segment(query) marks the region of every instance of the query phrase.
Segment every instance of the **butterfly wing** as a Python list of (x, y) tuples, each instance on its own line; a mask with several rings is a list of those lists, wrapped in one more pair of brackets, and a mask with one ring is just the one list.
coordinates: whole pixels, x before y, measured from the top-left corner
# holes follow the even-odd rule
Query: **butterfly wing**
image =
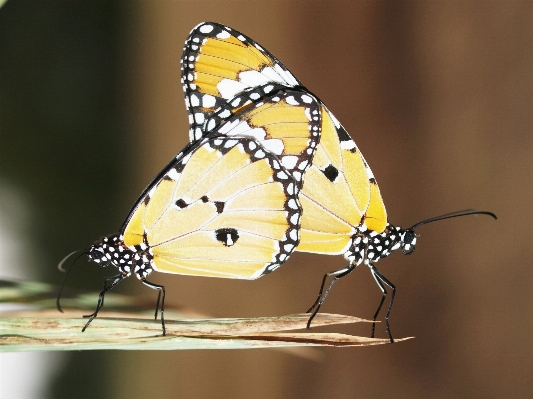
[(285, 262), (298, 244), (300, 209), (296, 183), (277, 158), (264, 149), (257, 140), (248, 138), (211, 137), (197, 142), (178, 155), (148, 187), (144, 196), (140, 198), (121, 229), (124, 243), (133, 250), (143, 249), (151, 251), (155, 270), (162, 272), (201, 276), (254, 279), (275, 269)]
[[(316, 148), (311, 168), (302, 170), (306, 177), (300, 198), (303, 210), (299, 251), (333, 254), (343, 254), (349, 246), (353, 235), (359, 230), (369, 229), (379, 233), (385, 230), (387, 219), (386, 210), (375, 178), (363, 156), (347, 132), (320, 100), (316, 99), (272, 54), (248, 37), (228, 27), (214, 23), (202, 23), (195, 28), (187, 39), (182, 60), (182, 78), (191, 124), (191, 140), (206, 134), (243, 109), (264, 103), (273, 92), (306, 94), (319, 101), (321, 138), (318, 144), (312, 143)], [(291, 125), (286, 122), (278, 137), (291, 134)], [(289, 167), (289, 171), (298, 179), (302, 178), (298, 169)], [(222, 128), (220, 133), (231, 134), (231, 130)], [(253, 129), (247, 129), (246, 135), (254, 136)], [(283, 123), (282, 118), (278, 117), (276, 123)]]
[(306, 173), (300, 199), (303, 210), (301, 224), (301, 238), (297, 251), (330, 254), (344, 254), (351, 244), (352, 236), (359, 230), (372, 230), (380, 233), (386, 228), (387, 215), (377, 183), (371, 171), (355, 143), (327, 109), (322, 105), (322, 120), (321, 139), (311, 166)]
[(225, 103), (239, 93), (250, 87), (255, 87), (268, 83), (276, 83), (286, 87), (297, 86), (301, 84), (280, 61), (250, 38), (239, 32), (223, 25), (211, 22), (204, 22), (195, 27), (186, 40), (181, 61), (182, 79), (186, 105), (190, 118), (190, 140), (201, 138), (202, 134), (201, 127), (206, 119), (210, 117), (214, 110)]
[(266, 150), (279, 157), (283, 165), (300, 185), (304, 174), (310, 165), (320, 139), (320, 105), (317, 99), (311, 94), (275, 86), (270, 83), (256, 88), (246, 90), (218, 109), (205, 123), (203, 129), (203, 134), (221, 134), (227, 137), (242, 136), (254, 138), (258, 140)]

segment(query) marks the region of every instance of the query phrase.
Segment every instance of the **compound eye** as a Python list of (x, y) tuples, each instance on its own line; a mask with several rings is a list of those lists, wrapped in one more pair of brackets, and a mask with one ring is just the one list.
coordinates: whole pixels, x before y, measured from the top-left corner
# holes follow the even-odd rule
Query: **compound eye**
[(417, 237), (413, 230), (406, 230), (402, 238), (401, 249), (403, 254), (408, 255), (412, 254), (413, 253), (415, 249), (416, 239)]
[(405, 244), (411, 244), (415, 238), (415, 234), (414, 231), (410, 230), (407, 230), (405, 233), (403, 240)]

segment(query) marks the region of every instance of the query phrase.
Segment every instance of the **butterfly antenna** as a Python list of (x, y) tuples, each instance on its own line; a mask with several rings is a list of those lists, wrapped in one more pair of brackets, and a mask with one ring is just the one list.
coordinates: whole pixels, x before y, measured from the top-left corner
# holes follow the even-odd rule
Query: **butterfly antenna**
[(498, 219), (494, 213), (486, 211), (477, 211), (473, 209), (467, 209), (465, 210), (461, 210), (438, 216), (422, 221), (412, 226), (409, 230), (413, 230), (421, 225), (440, 220), (457, 217), (471, 215), (488, 215), (496, 219)]
[[(62, 260), (58, 265), (58, 269), (66, 274), (61, 285), (56, 301), (56, 306), (58, 310), (62, 313), (63, 313), (63, 311), (60, 305), (60, 300), (61, 294), (68, 276), (75, 262), (82, 256), (88, 253), (88, 250), (84, 249), (85, 250), (78, 250), (71, 253), (64, 258)], [(63, 269), (63, 267), (62, 267), (66, 260), (76, 253), (82, 251), (83, 251), (80, 255), (75, 258), (68, 269), (68, 270)]]

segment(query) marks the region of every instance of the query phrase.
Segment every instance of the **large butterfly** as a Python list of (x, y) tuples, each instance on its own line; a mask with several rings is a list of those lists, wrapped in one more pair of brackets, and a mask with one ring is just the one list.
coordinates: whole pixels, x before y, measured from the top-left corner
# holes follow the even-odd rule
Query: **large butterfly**
[[(161, 316), (164, 334), (164, 287), (145, 280), (152, 271), (201, 276), (247, 279), (256, 279), (274, 270), (286, 261), (298, 244), (301, 210), (298, 196), (304, 173), (310, 165), (320, 138), (321, 117), (319, 101), (309, 93), (287, 90), (280, 91), (280, 86), (262, 87), (261, 101), (231, 101), (232, 112), (226, 115), (223, 110), (211, 123), (205, 121), (210, 130), (210, 135), (201, 136), (192, 142), (170, 162), (143, 192), (131, 210), (119, 233), (103, 238), (88, 250), (90, 260), (105, 266), (111, 264), (119, 268), (119, 273), (106, 279), (95, 311), (84, 328), (93, 320), (102, 306), (105, 294), (133, 272), (146, 286), (159, 290), (158, 307), (161, 298)], [(248, 92), (249, 96), (256, 98), (255, 92)]]
[[(335, 255), (342, 254), (349, 262), (348, 266), (325, 274), (316, 302), (307, 312), (314, 311), (308, 320), (308, 327), (324, 301), (334, 282), (352, 271), (362, 262), (368, 266), (383, 295), (374, 317), (375, 322), (387, 293), (384, 285), (391, 287), (392, 293), (388, 309), (385, 317), (387, 332), (392, 343), (388, 320), (394, 297), (395, 287), (378, 270), (374, 264), (399, 248), (405, 254), (413, 253), (417, 237), (413, 229), (426, 222), (472, 213), (476, 211), (461, 212), (445, 215), (422, 222), (408, 229), (390, 225), (377, 182), (363, 156), (347, 132), (319, 99), (321, 137), (311, 165), (305, 172), (300, 198), (302, 206), (301, 235), (298, 251)], [(218, 128), (227, 117), (238, 117), (244, 104), (248, 107), (254, 107), (275, 90), (281, 95), (285, 93), (304, 93), (315, 98), (291, 72), (273, 55), (247, 36), (229, 27), (213, 22), (200, 23), (193, 29), (186, 41), (181, 61), (183, 90), (190, 120), (190, 140), (220, 132), (230, 135), (230, 131)], [(292, 132), (290, 124), (278, 128), (278, 138), (282, 140)], [(327, 290), (323, 291), (326, 280), (330, 276), (334, 277)], [(254, 133), (238, 131), (245, 135)], [(301, 179), (297, 169), (296, 179)]]

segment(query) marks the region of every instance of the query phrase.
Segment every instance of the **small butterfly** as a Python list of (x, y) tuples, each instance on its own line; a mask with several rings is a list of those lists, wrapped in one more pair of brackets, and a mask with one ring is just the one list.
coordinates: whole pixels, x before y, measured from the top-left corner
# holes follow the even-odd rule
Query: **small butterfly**
[[(388, 336), (393, 343), (388, 321), (394, 298), (395, 286), (383, 276), (375, 266), (376, 262), (400, 248), (405, 255), (414, 252), (417, 236), (413, 230), (423, 224), (442, 219), (472, 214), (486, 214), (495, 217), (491, 212), (461, 211), (426, 220), (406, 229), (389, 224), (386, 211), (377, 182), (370, 168), (355, 143), (344, 128), (320, 100), (313, 94), (275, 57), (263, 47), (242, 33), (218, 23), (206, 22), (194, 27), (186, 41), (181, 61), (183, 91), (190, 120), (190, 141), (214, 134), (232, 135), (232, 129), (224, 129), (225, 117), (237, 118), (243, 109), (259, 105), (275, 91), (279, 97), (285, 93), (309, 95), (318, 101), (320, 120), (320, 140), (313, 155), (312, 162), (301, 174), (298, 168), (288, 168), (298, 181), (304, 183), (299, 196), (302, 207), (301, 236), (297, 251), (335, 255), (342, 254), (349, 263), (347, 267), (327, 273), (323, 279), (317, 299), (307, 313), (313, 312), (308, 321), (308, 328), (336, 280), (347, 275), (363, 262), (368, 266), (383, 295), (373, 320), (377, 318), (387, 293), (384, 285), (391, 287), (392, 293), (385, 319)], [(286, 143), (293, 133), (291, 125), (278, 126), (276, 138)], [(254, 128), (235, 131), (235, 133), (257, 137)], [(327, 277), (334, 277), (324, 293), (324, 288)], [(281, 154), (271, 149), (277, 155)]]

